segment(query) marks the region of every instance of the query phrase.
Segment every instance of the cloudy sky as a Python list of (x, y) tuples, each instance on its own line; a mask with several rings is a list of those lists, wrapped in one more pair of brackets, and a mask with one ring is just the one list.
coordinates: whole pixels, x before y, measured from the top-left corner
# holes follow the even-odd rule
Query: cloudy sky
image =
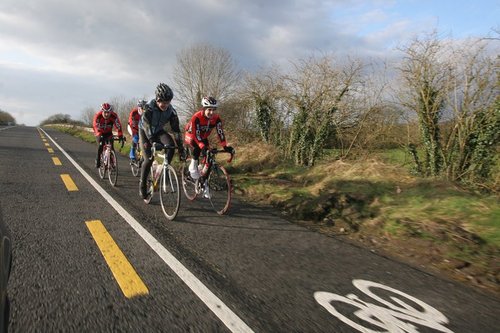
[(274, 63), (283, 64), (317, 52), (333, 52), (361, 57), (387, 57), (396, 52), (395, 47), (419, 34), (436, 30), (441, 34), (455, 39), (495, 36), (493, 30), (500, 30), (500, 1), (496, 0), (365, 0), (178, 0), (0, 0), (0, 109), (13, 115), (18, 123), (35, 126), (51, 115), (58, 113), (69, 114), (74, 119), (80, 119), (83, 109), (90, 107), (97, 109), (101, 103), (115, 97), (133, 98), (153, 95), (155, 86), (160, 82), (171, 83), (172, 69), (176, 62), (176, 56), (181, 50), (201, 42), (228, 49), (240, 69), (251, 71)]

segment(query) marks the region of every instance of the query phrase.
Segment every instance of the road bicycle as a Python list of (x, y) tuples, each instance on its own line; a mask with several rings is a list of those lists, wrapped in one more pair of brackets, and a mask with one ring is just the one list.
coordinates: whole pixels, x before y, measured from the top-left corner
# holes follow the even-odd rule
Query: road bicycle
[[(226, 213), (230, 208), (232, 187), (229, 174), (225, 168), (217, 162), (216, 157), (217, 153), (229, 153), (224, 150), (220, 150), (214, 148), (208, 150), (206, 156), (200, 164), (199, 168), (207, 167), (205, 174), (195, 180), (190, 176), (189, 167), (192, 158), (188, 148), (188, 156), (182, 166), (181, 173), (181, 178), (184, 194), (188, 200), (193, 201), (196, 197), (200, 196), (209, 200), (213, 208), (217, 214), (222, 215)], [(231, 154), (231, 157), (226, 161), (230, 164), (235, 154)]]
[[(98, 170), (100, 178), (104, 179), (107, 174), (110, 183), (112, 186), (116, 186), (118, 174), (118, 164), (115, 152), (113, 148), (113, 140), (120, 140), (120, 137), (116, 136), (111, 137), (113, 138), (106, 138), (103, 144), (104, 144), (103, 150), (100, 157), (100, 166)], [(125, 138), (122, 138), (120, 150), (124, 146)]]
[[(151, 201), (155, 191), (159, 192), (161, 206), (164, 214), (168, 220), (172, 220), (177, 216), (180, 205), (180, 189), (178, 177), (176, 171), (172, 165), (170, 165), (166, 157), (167, 150), (172, 149), (176, 149), (177, 147), (173, 145), (164, 145), (161, 143), (153, 143), (151, 158), (153, 161), (147, 180), (147, 195), (144, 200), (148, 205)], [(161, 163), (156, 163), (158, 158)]]
[(137, 146), (134, 146), (133, 143), (131, 149), (135, 149), (135, 153), (136, 159), (130, 162), (130, 165), (133, 176), (137, 177), (139, 175), (143, 161), (142, 150), (137, 148)]

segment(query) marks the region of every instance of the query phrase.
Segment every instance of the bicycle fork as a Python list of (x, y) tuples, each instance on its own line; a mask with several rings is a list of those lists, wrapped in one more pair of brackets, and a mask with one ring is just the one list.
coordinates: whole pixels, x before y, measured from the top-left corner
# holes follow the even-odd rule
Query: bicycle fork
[[(163, 165), (160, 172), (156, 171), (153, 173), (154, 177), (153, 176), (154, 181), (153, 183), (155, 190), (158, 190), (158, 185), (160, 185), (160, 190), (162, 190), (164, 193), (168, 191), (167, 190), (168, 186), (170, 186), (171, 192), (174, 192), (174, 186), (171, 177), (166, 176), (168, 171), (164, 164)], [(162, 179), (161, 185), (159, 181), (161, 179)], [(161, 178), (161, 173), (162, 175), (163, 173), (163, 178)]]

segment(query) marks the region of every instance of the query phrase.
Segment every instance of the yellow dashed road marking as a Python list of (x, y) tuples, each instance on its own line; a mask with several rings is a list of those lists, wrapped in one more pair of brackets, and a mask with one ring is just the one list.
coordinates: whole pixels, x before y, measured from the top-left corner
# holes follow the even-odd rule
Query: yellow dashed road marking
[(50, 153), (54, 153), (54, 150), (51, 148), (47, 148), (48, 152)]
[(62, 165), (62, 164), (58, 157), (52, 157), (52, 158), (54, 165)]
[(69, 174), (61, 174), (61, 177), (69, 192), (70, 191), (78, 191), (78, 189), (76, 185), (72, 179)]
[(50, 144), (49, 143), (45, 143), (45, 146), (50, 147)]
[(129, 298), (136, 296), (148, 294), (149, 293), (148, 289), (125, 256), (99, 219), (91, 221), (87, 221), (86, 224), (90, 231), (100, 250), (125, 296)]

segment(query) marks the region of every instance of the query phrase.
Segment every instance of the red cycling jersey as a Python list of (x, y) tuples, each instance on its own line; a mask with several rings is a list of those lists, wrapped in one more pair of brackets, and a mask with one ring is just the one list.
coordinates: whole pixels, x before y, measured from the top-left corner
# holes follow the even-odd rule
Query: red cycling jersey
[(226, 142), (221, 120), (218, 114), (214, 114), (210, 119), (204, 116), (204, 111), (205, 110), (201, 109), (193, 115), (190, 121), (186, 124), (185, 131), (185, 143), (191, 145), (195, 142), (202, 150), (205, 146), (204, 141), (208, 138), (213, 128), (216, 128), (217, 133), (221, 144), (224, 148), (226, 146)]
[(132, 135), (136, 135), (138, 134), (138, 130), (139, 122), (141, 118), (141, 116), (138, 111), (138, 107), (136, 107), (132, 109), (129, 115), (128, 124), (130, 127), (132, 131)]
[(107, 135), (112, 134), (113, 125), (115, 127), (118, 133), (118, 136), (123, 136), (121, 124), (118, 116), (115, 112), (111, 112), (107, 119), (104, 118), (102, 110), (99, 110), (95, 115), (93, 119), (93, 127), (95, 136)]

